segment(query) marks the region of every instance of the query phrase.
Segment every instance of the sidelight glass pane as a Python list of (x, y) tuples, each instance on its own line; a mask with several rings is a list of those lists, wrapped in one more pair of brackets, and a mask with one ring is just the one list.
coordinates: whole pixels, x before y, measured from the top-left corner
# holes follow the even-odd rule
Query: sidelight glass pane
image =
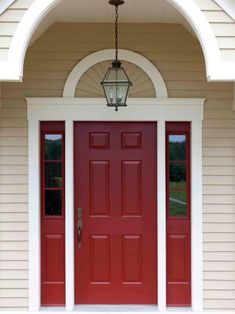
[(186, 216), (186, 206), (187, 202), (186, 197), (186, 191), (173, 191), (175, 192), (170, 192), (170, 216)]
[(172, 161), (186, 160), (186, 135), (169, 135), (169, 159)]
[(170, 179), (170, 189), (173, 189), (186, 188), (186, 163), (172, 163), (171, 162), (169, 171), (170, 171), (169, 175)]
[(46, 134), (45, 137), (45, 159), (48, 160), (61, 160), (62, 158), (62, 135), (60, 134)]
[(49, 188), (62, 187), (62, 163), (60, 162), (58, 163), (46, 163), (45, 167), (46, 175), (46, 187)]
[(52, 190), (46, 190), (45, 193), (45, 214), (49, 216), (58, 216), (62, 214), (62, 191)]

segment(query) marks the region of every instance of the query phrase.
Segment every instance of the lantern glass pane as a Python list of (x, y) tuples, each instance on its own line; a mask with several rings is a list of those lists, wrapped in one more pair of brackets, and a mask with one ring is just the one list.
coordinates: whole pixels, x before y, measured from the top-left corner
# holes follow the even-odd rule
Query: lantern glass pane
[(110, 68), (108, 71), (104, 81), (106, 82), (115, 81), (115, 82), (122, 81), (122, 82), (125, 81), (129, 82), (128, 78), (125, 72), (122, 68)]
[(111, 85), (104, 85), (104, 88), (105, 94), (108, 104), (114, 104), (116, 100), (116, 90), (115, 86)]
[(116, 104), (120, 105), (125, 104), (126, 99), (129, 87), (129, 85), (127, 84), (119, 84), (117, 83), (116, 85), (112, 84), (104, 84), (104, 88), (105, 94), (108, 104), (113, 105), (111, 104)]
[(124, 104), (126, 99), (127, 94), (129, 86), (130, 85), (126, 85), (122, 84), (122, 85), (117, 86), (117, 104)]

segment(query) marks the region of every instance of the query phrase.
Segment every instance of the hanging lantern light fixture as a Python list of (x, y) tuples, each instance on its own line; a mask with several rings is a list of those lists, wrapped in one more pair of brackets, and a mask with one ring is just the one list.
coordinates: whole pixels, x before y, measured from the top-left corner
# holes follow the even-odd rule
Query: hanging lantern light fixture
[(111, 67), (108, 70), (101, 84), (103, 86), (104, 92), (107, 102), (107, 106), (115, 107), (115, 110), (118, 111), (118, 107), (123, 106), (127, 106), (126, 102), (129, 90), (129, 88), (132, 84), (127, 75), (121, 63), (118, 59), (118, 17), (119, 19), (118, 10), (119, 5), (123, 5), (125, 1), (121, 0), (110, 0), (108, 4), (115, 6), (115, 59), (112, 63)]

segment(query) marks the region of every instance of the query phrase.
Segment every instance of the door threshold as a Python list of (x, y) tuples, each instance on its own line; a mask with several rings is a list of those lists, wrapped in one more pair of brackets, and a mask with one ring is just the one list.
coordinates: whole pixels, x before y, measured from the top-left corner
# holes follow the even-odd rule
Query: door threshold
[[(89, 313), (93, 314), (102, 313), (118, 314), (121, 313), (126, 314), (124, 313), (130, 314), (141, 313), (145, 314), (146, 313), (160, 313), (157, 305), (100, 305), (94, 304), (96, 305), (76, 305), (72, 311), (66, 311), (66, 308), (62, 307), (42, 307), (38, 313), (43, 312), (47, 312), (51, 314), (64, 314), (68, 313), (75, 314), (85, 314)], [(168, 313), (181, 314), (192, 313), (192, 308), (190, 307), (168, 307), (163, 313)]]
[(157, 305), (130, 305), (126, 304), (122, 305), (99, 305), (95, 304), (97, 305), (79, 305), (75, 306), (75, 311), (82, 312), (97, 312), (104, 313), (102, 312), (111, 313), (119, 313), (117, 312), (126, 313), (132, 313), (141, 312), (139, 313), (146, 312), (158, 312), (158, 308)]

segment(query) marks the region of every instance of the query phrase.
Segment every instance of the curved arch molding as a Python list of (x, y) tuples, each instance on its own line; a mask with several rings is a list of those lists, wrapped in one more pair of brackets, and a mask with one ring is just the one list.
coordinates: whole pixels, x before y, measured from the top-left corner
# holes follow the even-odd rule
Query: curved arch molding
[[(106, 49), (91, 54), (86, 57), (79, 62), (73, 69), (70, 73), (67, 79), (65, 84), (63, 93), (63, 97), (68, 98), (74, 98), (77, 84), (80, 79), (85, 72), (91, 67), (98, 63), (109, 60), (112, 60), (114, 56), (114, 49)], [(135, 64), (143, 70), (148, 76), (151, 80), (153, 84), (155, 89), (155, 93), (157, 98), (168, 98), (167, 89), (164, 80), (157, 68), (147, 59), (141, 55), (134, 52), (128, 50), (120, 49), (119, 52), (119, 56), (120, 60), (131, 62)]]
[[(235, 80), (235, 62), (225, 62), (221, 60), (220, 50), (214, 34), (206, 18), (199, 8), (194, 2), (193, 0), (166, 0), (171, 4), (184, 16), (194, 30), (201, 44), (203, 50), (206, 66), (207, 79), (213, 81), (228, 80)], [(8, 60), (0, 63), (0, 80), (21, 80), (23, 76), (23, 69), (25, 54), (32, 36), (37, 27), (43, 19), (50, 11), (54, 7), (63, 0), (36, 0), (30, 7), (20, 22), (13, 37), (9, 51)]]

